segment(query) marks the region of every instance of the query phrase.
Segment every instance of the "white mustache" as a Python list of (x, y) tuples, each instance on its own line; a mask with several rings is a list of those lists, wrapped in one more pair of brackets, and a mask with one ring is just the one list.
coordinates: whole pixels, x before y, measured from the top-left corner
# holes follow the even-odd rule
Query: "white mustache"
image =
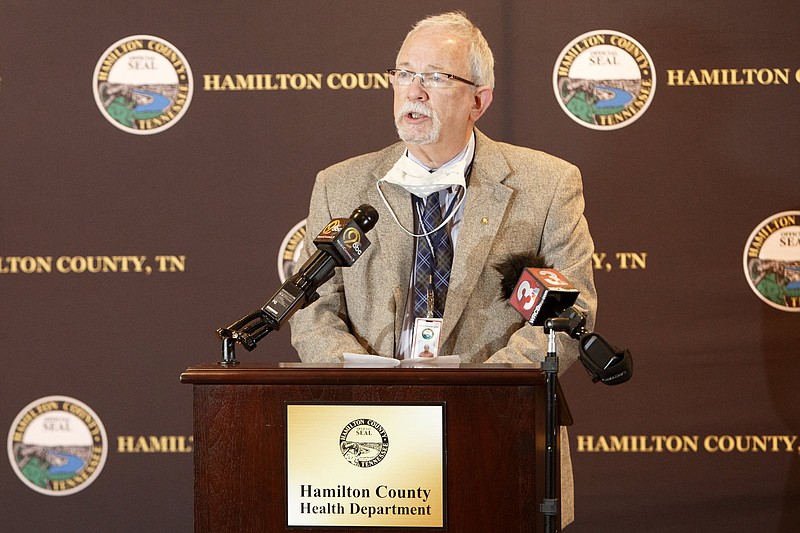
[(409, 101), (404, 103), (400, 110), (398, 112), (396, 118), (399, 122), (403, 116), (410, 113), (414, 113), (423, 115), (434, 119), (438, 119), (435, 111), (423, 103), (414, 101)]

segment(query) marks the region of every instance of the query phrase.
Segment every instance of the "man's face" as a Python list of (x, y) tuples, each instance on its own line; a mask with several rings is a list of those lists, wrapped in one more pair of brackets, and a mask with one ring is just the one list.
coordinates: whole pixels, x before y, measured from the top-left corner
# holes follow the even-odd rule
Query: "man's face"
[[(394, 86), (394, 106), (395, 122), (400, 138), (408, 144), (440, 147), (447, 153), (454, 151), (450, 157), (454, 156), (464, 147), (471, 132), (474, 121), (473, 113), (475, 98), (475, 88), (468, 84), (456, 81), (452, 87), (442, 88), (423, 88), (419, 78), (415, 78), (408, 87)], [(452, 74), (468, 79), (472, 79), (468, 61), (468, 43), (442, 29), (430, 28), (416, 31), (404, 43), (398, 55), (396, 67), (415, 72), (442, 72)]]

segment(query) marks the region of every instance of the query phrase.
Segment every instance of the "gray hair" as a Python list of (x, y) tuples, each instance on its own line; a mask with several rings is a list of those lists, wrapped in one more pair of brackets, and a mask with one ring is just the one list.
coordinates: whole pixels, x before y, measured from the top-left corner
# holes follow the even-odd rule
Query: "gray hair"
[(430, 16), (417, 22), (407, 35), (406, 40), (413, 34), (419, 30), (429, 28), (439, 28), (448, 30), (469, 43), (468, 57), (473, 81), (478, 85), (494, 88), (494, 57), (488, 43), (479, 29), (460, 11), (456, 11)]

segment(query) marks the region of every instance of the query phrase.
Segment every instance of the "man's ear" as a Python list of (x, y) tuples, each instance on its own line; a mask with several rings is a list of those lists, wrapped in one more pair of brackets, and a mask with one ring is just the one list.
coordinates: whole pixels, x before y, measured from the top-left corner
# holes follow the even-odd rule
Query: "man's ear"
[(471, 113), (473, 121), (477, 121), (489, 107), (493, 99), (493, 89), (487, 86), (482, 86), (477, 88), (474, 97), (473, 107), (472, 108)]

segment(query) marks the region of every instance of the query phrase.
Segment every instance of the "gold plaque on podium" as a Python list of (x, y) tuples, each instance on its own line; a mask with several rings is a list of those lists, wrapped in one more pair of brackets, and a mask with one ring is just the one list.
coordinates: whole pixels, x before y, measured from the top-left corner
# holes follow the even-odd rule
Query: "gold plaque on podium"
[(412, 527), (445, 527), (445, 407), (443, 403), (433, 404), (287, 404), (287, 526)]

